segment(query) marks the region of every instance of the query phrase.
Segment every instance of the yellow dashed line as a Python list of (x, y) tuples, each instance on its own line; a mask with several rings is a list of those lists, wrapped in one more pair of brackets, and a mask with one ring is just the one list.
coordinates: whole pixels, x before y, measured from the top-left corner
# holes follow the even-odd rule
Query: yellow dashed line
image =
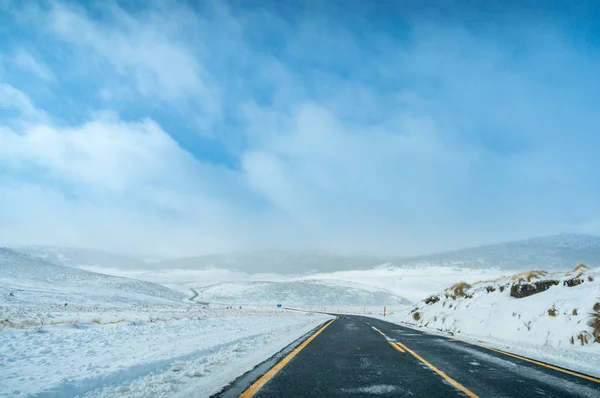
[(395, 343), (408, 352), (421, 362), (427, 366), (447, 381), (456, 388), (463, 392), (468, 396), (472, 398), (478, 398), (478, 396), (456, 381), (448, 376), (442, 371), (438, 369), (417, 354), (413, 351), (403, 344), (399, 342)]
[(242, 393), (239, 397), (242, 398), (249, 398), (253, 396), (270, 380), (293, 358), (334, 321), (335, 319), (330, 321), (316, 332), (312, 335), (305, 341), (297, 347), (289, 354), (285, 358), (279, 362), (258, 380)]
[(389, 344), (397, 350), (402, 353), (405, 353), (404, 349), (400, 347), (400, 346), (393, 342), (389, 342)]
[(451, 339), (482, 348), (493, 351), (499, 353), (525, 361), (544, 367), (558, 371), (567, 374), (581, 378), (598, 383), (600, 383), (600, 379), (564, 369), (548, 364), (534, 360), (514, 354), (508, 352), (493, 348), (473, 343), (468, 342), (457, 338), (450, 337)]

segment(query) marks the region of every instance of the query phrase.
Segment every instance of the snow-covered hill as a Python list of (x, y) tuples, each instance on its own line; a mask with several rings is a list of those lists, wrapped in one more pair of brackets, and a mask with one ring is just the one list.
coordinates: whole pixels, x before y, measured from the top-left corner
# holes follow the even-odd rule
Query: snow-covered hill
[(307, 281), (265, 282), (239, 282), (221, 283), (210, 286), (198, 288), (198, 300), (203, 301), (238, 304), (272, 305), (279, 303), (289, 306), (317, 306), (324, 305), (359, 306), (410, 304), (407, 300), (388, 291), (361, 284), (338, 281)]
[(579, 265), (575, 270), (567, 272), (530, 271), (494, 280), (470, 284), (463, 282), (456, 283), (444, 291), (430, 296), (399, 316), (401, 321), (418, 326), (471, 335), (565, 349), (582, 349), (600, 354), (600, 268), (592, 269)]
[(7, 306), (48, 304), (105, 305), (116, 305), (120, 303), (163, 304), (178, 302), (184, 299), (185, 295), (154, 283), (100, 274), (73, 268), (60, 266), (5, 248), (0, 248), (0, 297)]

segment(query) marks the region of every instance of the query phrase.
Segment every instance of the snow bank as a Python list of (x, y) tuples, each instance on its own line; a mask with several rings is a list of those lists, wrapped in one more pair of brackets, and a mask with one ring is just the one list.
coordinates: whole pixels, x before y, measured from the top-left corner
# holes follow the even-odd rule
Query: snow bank
[(95, 397), (111, 395), (128, 396), (142, 396), (179, 395), (208, 396), (329, 318), (324, 315), (310, 315), (263, 309), (196, 308), (170, 315), (171, 320), (155, 320), (151, 322), (123, 322), (112, 324), (79, 324), (46, 326), (42, 328), (6, 329), (0, 333), (0, 390), (15, 396), (38, 394), (45, 396), (66, 396), (83, 395)]
[(578, 367), (589, 373), (599, 374), (600, 363), (600, 268), (592, 269), (580, 266), (574, 270), (565, 273), (540, 271), (526, 272), (493, 280), (474, 283), (457, 283), (444, 291), (429, 297), (414, 306), (398, 312), (386, 319), (414, 326), (453, 333), (461, 338), (468, 338), (489, 342), (492, 346), (555, 363), (561, 363), (568, 367)]

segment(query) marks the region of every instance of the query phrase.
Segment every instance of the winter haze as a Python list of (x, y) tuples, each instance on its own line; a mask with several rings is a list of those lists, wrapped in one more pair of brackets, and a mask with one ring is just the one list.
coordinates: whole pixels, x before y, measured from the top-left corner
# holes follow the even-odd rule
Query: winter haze
[(7, 246), (45, 245), (103, 250), (155, 257), (186, 257), (253, 250), (332, 251), (344, 253), (379, 253), (403, 257), (566, 232), (600, 234), (599, 136), (598, 49), (597, 6), (590, 2), (539, 7), (544, 2), (492, 2), (475, 9), (461, 3), (381, 2), (204, 2), (200, 5), (151, 1), (141, 8), (128, 2), (2, 1), (0, 12), (0, 244)]

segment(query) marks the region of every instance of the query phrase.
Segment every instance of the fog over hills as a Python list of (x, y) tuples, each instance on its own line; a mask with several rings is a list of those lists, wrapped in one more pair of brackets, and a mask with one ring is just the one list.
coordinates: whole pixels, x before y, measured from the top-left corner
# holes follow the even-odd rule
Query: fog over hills
[(17, 251), (35, 257), (39, 258), (54, 264), (73, 267), (84, 266), (97, 266), (126, 269), (138, 268), (142, 269), (147, 267), (147, 262), (143, 261), (142, 258), (132, 255), (107, 251), (65, 247), (39, 246), (26, 246), (14, 248)]
[(562, 234), (546, 237), (500, 243), (453, 251), (413, 257), (405, 257), (385, 255), (335, 253), (323, 251), (260, 251), (238, 252), (167, 259), (149, 260), (137, 256), (82, 249), (47, 247), (32, 247), (18, 248), (21, 252), (45, 259), (56, 264), (71, 266), (94, 266), (127, 269), (145, 269), (150, 270), (173, 269), (224, 269), (249, 273), (306, 274), (316, 272), (332, 272), (350, 270), (366, 270), (381, 266), (386, 266), (403, 268), (410, 267), (433, 266), (481, 268), (522, 269), (540, 268), (547, 269), (570, 268), (581, 261), (591, 266), (600, 266), (600, 237), (591, 235), (571, 234)]

